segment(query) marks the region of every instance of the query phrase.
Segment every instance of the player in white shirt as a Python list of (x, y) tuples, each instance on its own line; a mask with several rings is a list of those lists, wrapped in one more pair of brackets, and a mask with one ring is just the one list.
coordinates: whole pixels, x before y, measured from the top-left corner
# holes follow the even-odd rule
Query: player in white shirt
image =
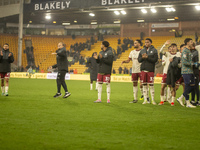
[[(161, 89), (161, 95), (163, 95), (163, 89), (164, 91), (164, 102), (168, 101), (169, 103), (170, 100), (171, 94), (169, 86), (168, 88), (166, 84), (167, 75), (166, 71), (167, 73), (166, 69), (168, 69), (167, 62), (166, 64), (167, 59), (165, 55), (163, 55), (162, 60), (162, 66), (164, 67), (163, 70), (163, 75), (161, 83), (162, 84)], [(172, 53), (171, 52), (171, 46), (168, 47), (168, 52)]]
[[(133, 92), (134, 100), (131, 102), (129, 103), (137, 103), (138, 99), (137, 101), (138, 91), (138, 80), (140, 77), (140, 73), (141, 73), (140, 69), (141, 63), (138, 62), (138, 58), (141, 48), (142, 50), (141, 45), (141, 41), (139, 40), (135, 40), (134, 42), (134, 46), (135, 50), (133, 50), (130, 52), (128, 60), (122, 61), (122, 65), (124, 63), (128, 63), (132, 60), (133, 65), (132, 66), (132, 74), (133, 88)], [(140, 88), (141, 92), (143, 91), (142, 88), (142, 84), (140, 84)]]
[[(167, 86), (166, 82), (167, 76), (168, 67), (171, 61), (173, 61), (173, 59), (176, 55), (176, 57), (181, 57), (181, 53), (179, 52), (177, 52), (177, 45), (175, 43), (171, 44), (171, 52), (165, 52), (163, 51), (165, 46), (168, 44), (170, 44), (170, 41), (166, 41), (166, 42), (160, 50), (160, 54), (161, 52), (166, 58), (166, 62), (163, 72), (162, 86), (161, 89), (161, 103), (160, 101), (159, 105), (163, 105), (164, 103), (164, 90)], [(175, 95), (176, 91), (175, 94), (173, 89), (172, 98), (171, 104), (172, 106), (174, 105)], [(169, 87), (168, 89), (168, 93), (171, 93)], [(168, 98), (170, 97), (172, 96), (168, 96)]]

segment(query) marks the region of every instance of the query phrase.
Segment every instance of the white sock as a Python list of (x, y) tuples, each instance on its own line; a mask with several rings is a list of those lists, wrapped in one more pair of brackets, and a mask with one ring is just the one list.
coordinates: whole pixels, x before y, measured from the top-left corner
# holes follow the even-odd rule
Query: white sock
[(175, 97), (172, 97), (172, 101), (170, 102), (174, 102), (175, 101)]
[(143, 95), (143, 88), (140, 88), (141, 95)]
[(5, 93), (5, 89), (4, 86), (1, 86), (1, 89), (2, 93)]
[(110, 100), (110, 91), (111, 93), (110, 83), (108, 83), (107, 85), (106, 83), (107, 89), (107, 100)]
[(167, 100), (167, 87), (165, 87), (164, 92), (164, 101)]
[(164, 102), (164, 96), (161, 95), (161, 102)]
[(5, 93), (9, 93), (8, 92), (9, 87), (7, 86), (5, 86)]
[(90, 90), (93, 90), (93, 84), (91, 82), (90, 86)]
[(154, 101), (154, 86), (150, 86), (150, 90), (151, 96), (152, 101)]
[(137, 86), (133, 86), (133, 92), (134, 100), (137, 100), (138, 91), (138, 87)]
[(102, 84), (99, 84), (98, 87), (98, 100), (101, 100), (102, 88)]
[(98, 88), (98, 82), (96, 82), (96, 91)]
[(167, 100), (170, 101), (171, 99), (171, 91), (169, 86), (167, 89)]
[(147, 93), (148, 89), (147, 91), (147, 85), (143, 85), (143, 93), (145, 103), (147, 100)]

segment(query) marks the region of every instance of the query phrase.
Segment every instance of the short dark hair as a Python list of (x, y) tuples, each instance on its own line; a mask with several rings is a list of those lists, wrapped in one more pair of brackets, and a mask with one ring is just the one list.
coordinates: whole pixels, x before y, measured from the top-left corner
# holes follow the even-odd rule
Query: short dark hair
[(187, 43), (191, 40), (193, 39), (189, 38), (186, 38), (184, 41), (185, 45), (187, 45)]
[(173, 46), (177, 47), (177, 44), (176, 43), (172, 43), (171, 46)]
[(140, 43), (141, 46), (142, 44), (141, 40), (137, 39), (134, 41), (138, 41), (136, 42)]
[(185, 44), (181, 44), (180, 47), (181, 48), (185, 46)]
[(144, 39), (147, 40), (151, 42), (152, 44), (152, 39), (148, 38)]
[(103, 41), (102, 43), (105, 47), (109, 47), (109, 45), (110, 45), (108, 41)]
[(9, 46), (9, 44), (7, 43), (3, 44)]
[(95, 53), (97, 56), (97, 52), (95, 52), (92, 54), (92, 58), (93, 57)]

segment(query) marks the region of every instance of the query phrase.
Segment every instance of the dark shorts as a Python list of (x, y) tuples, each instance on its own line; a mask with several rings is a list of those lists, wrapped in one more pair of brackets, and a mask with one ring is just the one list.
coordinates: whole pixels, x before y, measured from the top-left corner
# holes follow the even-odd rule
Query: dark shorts
[(101, 75), (103, 74), (98, 74), (97, 78), (97, 82), (102, 83), (110, 83), (111, 79), (111, 75), (109, 74)]
[(163, 74), (162, 80), (161, 84), (166, 84), (167, 82), (167, 74)]
[(154, 82), (154, 72), (146, 72), (142, 71), (141, 74), (141, 78), (140, 79), (142, 84), (150, 83), (149, 84), (155, 83)]
[(195, 84), (194, 77), (194, 75), (192, 74), (183, 74), (183, 77), (185, 85), (189, 85), (187, 84), (192, 85), (190, 84)]
[(141, 80), (141, 73), (132, 73), (132, 81), (134, 82), (138, 82), (139, 77)]
[(2, 79), (6, 78), (10, 78), (10, 73), (0, 73), (0, 78)]

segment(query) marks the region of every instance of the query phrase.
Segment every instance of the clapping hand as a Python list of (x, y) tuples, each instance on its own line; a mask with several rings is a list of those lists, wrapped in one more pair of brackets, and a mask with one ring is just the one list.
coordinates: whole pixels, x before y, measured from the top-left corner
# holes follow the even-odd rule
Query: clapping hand
[(12, 53), (9, 53), (8, 57), (11, 57), (12, 55)]
[(143, 55), (142, 53), (142, 58), (144, 59), (148, 58), (148, 56), (145, 52)]
[(3, 52), (1, 50), (1, 56), (3, 56)]

